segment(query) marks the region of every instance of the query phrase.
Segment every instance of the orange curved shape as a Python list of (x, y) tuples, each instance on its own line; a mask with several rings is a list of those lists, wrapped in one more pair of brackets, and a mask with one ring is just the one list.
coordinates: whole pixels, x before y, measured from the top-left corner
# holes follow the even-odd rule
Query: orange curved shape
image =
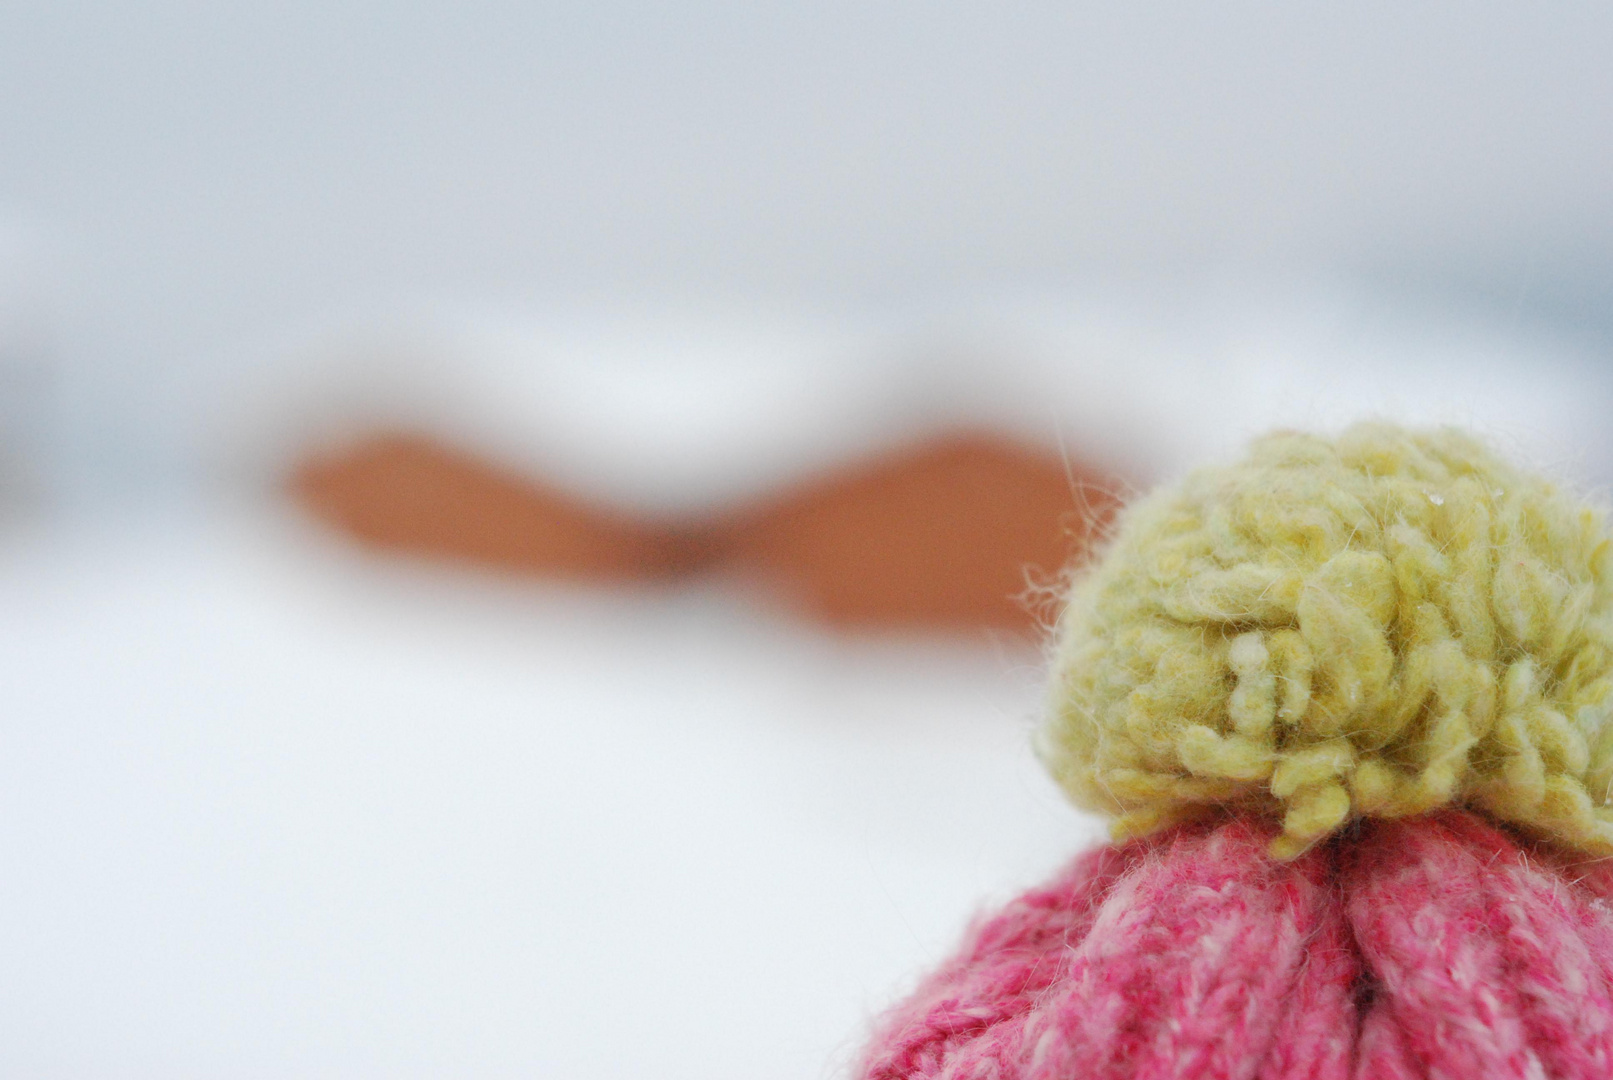
[(289, 481), (293, 498), (317, 518), (370, 547), (447, 559), (523, 574), (598, 582), (657, 580), (677, 576), (703, 560), (701, 546), (683, 532), (635, 518), (415, 433), (379, 433), (355, 444), (305, 460), (296, 467)]
[(607, 583), (670, 580), (707, 569), (737, 577), (828, 623), (845, 627), (1024, 627), (1036, 619), (1028, 596), (1084, 551), (1117, 504), (1114, 479), (1036, 448), (987, 432), (956, 432), (837, 468), (761, 500), (694, 522), (638, 518), (412, 433), (387, 433), (304, 461), (291, 477), (293, 496), (319, 519), (369, 546), (540, 576)]
[(1094, 531), (1114, 510), (1113, 485), (1084, 468), (1069, 468), (1055, 455), (992, 434), (961, 431), (825, 473), (731, 519), (725, 529), (725, 563), (757, 576), (799, 608), (836, 625), (1021, 626), (1034, 617), (1035, 592), (1087, 549)]

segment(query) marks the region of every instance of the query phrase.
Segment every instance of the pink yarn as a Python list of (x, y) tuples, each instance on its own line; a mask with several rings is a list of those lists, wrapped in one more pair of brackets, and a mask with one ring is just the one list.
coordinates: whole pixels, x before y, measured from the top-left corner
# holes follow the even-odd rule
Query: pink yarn
[(1081, 856), (1052, 882), (1017, 899), (974, 929), (962, 950), (886, 1018), (861, 1073), (868, 1080), (1165, 1080), (1400, 1080), (1404, 1078), (1547, 1078), (1609, 1080), (1613, 1069), (1613, 865), (1581, 864), (1527, 846), (1468, 812), (1449, 811), (1414, 819), (1361, 822), (1355, 830), (1284, 864), (1266, 856), (1276, 826), (1244, 817), (1190, 826)]

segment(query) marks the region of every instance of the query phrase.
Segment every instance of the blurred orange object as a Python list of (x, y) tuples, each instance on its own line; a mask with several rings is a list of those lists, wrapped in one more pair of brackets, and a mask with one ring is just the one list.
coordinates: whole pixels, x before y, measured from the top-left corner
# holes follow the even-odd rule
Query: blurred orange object
[(953, 433), (834, 471), (733, 518), (723, 531), (724, 563), (760, 580), (798, 607), (836, 625), (1019, 626), (1033, 618), (1029, 594), (1050, 581), (1090, 544), (1092, 532), (1115, 509), (1114, 485), (1047, 452), (989, 433)]
[(960, 431), (842, 467), (763, 499), (693, 523), (635, 518), (414, 434), (385, 433), (303, 462), (291, 477), (294, 497), (316, 516), (368, 545), (535, 575), (599, 582), (637, 582), (674, 579), (703, 570), (731, 574), (826, 622), (842, 627), (1024, 627), (1036, 618), (1027, 596), (1082, 554), (1117, 504), (1114, 480), (1052, 454), (994, 434)]
[(708, 553), (684, 531), (645, 522), (421, 436), (408, 433), (384, 433), (311, 458), (298, 465), (291, 478), (292, 495), (315, 516), (360, 541), (379, 548), (462, 561), (515, 572), (598, 582), (654, 580), (677, 576), (710, 559)]

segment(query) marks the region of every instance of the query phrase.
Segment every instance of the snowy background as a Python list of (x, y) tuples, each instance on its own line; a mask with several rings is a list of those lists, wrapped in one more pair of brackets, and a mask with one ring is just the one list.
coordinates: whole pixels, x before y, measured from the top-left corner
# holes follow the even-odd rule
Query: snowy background
[(844, 1068), (873, 1014), (947, 947), (971, 913), (1036, 880), (1097, 835), (1097, 824), (1064, 807), (1024, 748), (1041, 696), (1038, 656), (1021, 641), (835, 638), (711, 585), (645, 592), (594, 592), (365, 559), (290, 511), (273, 482), (298, 450), (373, 422), (404, 422), (631, 506), (710, 506), (939, 423), (994, 423), (1146, 483), (1274, 425), (1332, 426), (1364, 413), (1469, 422), (1517, 454), (1599, 488), (1613, 482), (1613, 15), (1602, 5), (1357, 5), (1328, 11), (1246, 3), (816, 4), (148, 2), (140, 5), (12, 0), (0, 10), (0, 858), (0, 1074), (48, 1077), (826, 1077)]

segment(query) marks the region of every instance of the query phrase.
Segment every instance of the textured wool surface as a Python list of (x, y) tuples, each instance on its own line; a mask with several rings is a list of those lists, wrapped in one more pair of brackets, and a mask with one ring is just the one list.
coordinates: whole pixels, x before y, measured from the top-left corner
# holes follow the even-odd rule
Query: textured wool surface
[(867, 1080), (1073, 1080), (1400, 1080), (1404, 1078), (1517, 1078), (1605, 1080), (1613, 1071), (1613, 870), (1603, 863), (1579, 864), (1518, 839), (1467, 810), (1447, 810), (1416, 818), (1366, 821), (1288, 861), (1269, 854), (1277, 823), (1250, 815), (1190, 823), (1078, 857), (1062, 874), (980, 923), (954, 957), (886, 1018), (860, 1073)]
[(1215, 806), (1243, 805), (1283, 818), (1272, 852), (1291, 858), (1356, 817), (1405, 817), (1460, 803), (1587, 853), (1613, 854), (1613, 723), (1613, 552), (1605, 514), (1506, 462), (1458, 431), (1411, 432), (1384, 425), (1358, 425), (1335, 439), (1289, 433), (1265, 437), (1239, 464), (1202, 470), (1126, 509), (1105, 558), (1074, 586), (1062, 619), (1055, 659), (1054, 701), (1039, 746), (1054, 775), (1080, 805), (1118, 815), (1117, 836), (1144, 834)]

